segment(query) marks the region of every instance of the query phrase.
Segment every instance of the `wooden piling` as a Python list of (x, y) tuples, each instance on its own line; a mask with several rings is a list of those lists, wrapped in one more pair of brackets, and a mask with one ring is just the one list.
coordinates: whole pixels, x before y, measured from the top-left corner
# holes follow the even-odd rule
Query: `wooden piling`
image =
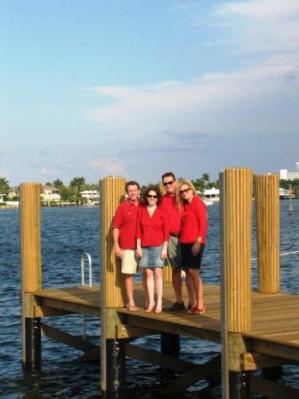
[(40, 233), (40, 183), (24, 183), (20, 185), (20, 234), (21, 256), (21, 285), (22, 307), (22, 363), (25, 370), (40, 369), (40, 349), (41, 345), (40, 330), (40, 320), (34, 317), (34, 312), (33, 293), (41, 288), (41, 256)]
[(251, 327), (251, 247), (252, 203), (252, 174), (251, 169), (226, 169), (223, 173), (221, 184), (222, 216), (221, 214), (222, 230), (221, 239), (223, 255), (222, 271), (225, 272), (226, 278), (224, 282), (227, 295), (227, 330), (233, 332), (241, 332), (250, 331)]
[(113, 248), (113, 241), (111, 224), (117, 207), (125, 195), (125, 179), (121, 177), (112, 177), (110, 176), (103, 179), (100, 186), (101, 194), (101, 266), (101, 271), (102, 291), (104, 295), (104, 301), (103, 305), (108, 308), (122, 307), (125, 305), (124, 286), (121, 276), (120, 259), (115, 256)]
[(229, 372), (241, 372), (240, 354), (246, 350), (241, 333), (251, 330), (251, 242), (252, 208), (252, 170), (243, 168), (225, 169), (220, 175), (221, 189), (220, 217), (221, 269), (221, 305), (222, 359), (222, 397), (226, 399), (237, 396), (229, 393)]
[(254, 180), (256, 217), (256, 227), (257, 247), (259, 292), (272, 294), (280, 292), (280, 225), (279, 190), (279, 180), (278, 175), (265, 175), (263, 176), (255, 176)]
[(125, 307), (125, 295), (124, 284), (121, 275), (121, 267), (120, 260), (116, 257), (113, 249), (112, 226), (112, 221), (117, 207), (125, 195), (125, 179), (121, 177), (106, 177), (100, 181), (101, 215), (100, 219), (101, 225), (101, 249), (100, 253), (101, 261), (101, 387), (104, 398), (112, 399), (125, 397), (124, 386), (124, 372), (125, 366), (124, 341), (116, 341), (115, 337), (116, 335), (117, 313), (114, 308)]

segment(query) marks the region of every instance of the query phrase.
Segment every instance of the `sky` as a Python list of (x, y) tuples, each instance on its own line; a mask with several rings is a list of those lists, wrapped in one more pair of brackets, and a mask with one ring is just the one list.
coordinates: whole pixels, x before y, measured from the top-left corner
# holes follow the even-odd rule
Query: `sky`
[(211, 180), (217, 180), (220, 170), (232, 167), (249, 167), (257, 174), (276, 173), (281, 169), (295, 170), (295, 163), (299, 158), (299, 0), (125, 0), (2, 0), (0, 5), (0, 177), (6, 177), (11, 185), (32, 181), (43, 183), (61, 179), (67, 184), (74, 177), (82, 176), (90, 183), (109, 175), (116, 175), (145, 184), (159, 181), (162, 173), (172, 170), (179, 177), (195, 179), (208, 172)]

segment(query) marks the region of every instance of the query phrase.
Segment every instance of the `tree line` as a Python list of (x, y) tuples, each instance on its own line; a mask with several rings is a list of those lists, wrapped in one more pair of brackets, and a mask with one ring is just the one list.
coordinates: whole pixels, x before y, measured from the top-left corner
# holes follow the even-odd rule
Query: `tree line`
[[(58, 191), (61, 197), (61, 202), (67, 202), (79, 204), (84, 202), (84, 199), (80, 193), (85, 190), (98, 190), (98, 184), (94, 183), (87, 183), (84, 177), (74, 177), (67, 186), (63, 181), (59, 179), (55, 179), (54, 181), (50, 182), (46, 182), (45, 185), (48, 186), (55, 187)], [(11, 188), (9, 182), (6, 178), (2, 177), (0, 180), (0, 193), (4, 195), (4, 200), (8, 200), (8, 193)], [(18, 195), (10, 199), (18, 200)]]
[[(51, 182), (46, 182), (45, 185), (54, 186), (58, 191), (61, 197), (61, 201), (69, 202), (82, 203), (82, 197), (80, 193), (85, 190), (98, 190), (99, 188), (98, 183), (87, 183), (85, 177), (74, 177), (67, 186), (62, 180), (56, 179)], [(200, 178), (192, 180), (192, 182), (198, 192), (203, 193), (204, 189), (215, 188), (219, 188), (219, 181), (211, 181), (208, 173), (203, 173)], [(280, 180), (280, 188), (291, 189), (296, 198), (299, 198), (299, 178), (294, 180)], [(0, 177), (0, 194), (4, 194), (4, 200), (7, 200), (8, 191), (11, 189), (8, 179), (4, 177)]]
[[(47, 181), (44, 185), (54, 187), (58, 190), (62, 201), (74, 202), (78, 203), (81, 198), (80, 192), (87, 190), (98, 190), (99, 188), (98, 183), (87, 183), (85, 177), (74, 177), (67, 186), (61, 179), (56, 179), (51, 182)], [(218, 181), (212, 182), (208, 173), (204, 173), (201, 177), (196, 179), (192, 181), (197, 191), (201, 193), (207, 188), (218, 187), (219, 185)], [(9, 183), (9, 181), (4, 177), (0, 177), (0, 193), (5, 195), (7, 198), (8, 191), (12, 188)]]

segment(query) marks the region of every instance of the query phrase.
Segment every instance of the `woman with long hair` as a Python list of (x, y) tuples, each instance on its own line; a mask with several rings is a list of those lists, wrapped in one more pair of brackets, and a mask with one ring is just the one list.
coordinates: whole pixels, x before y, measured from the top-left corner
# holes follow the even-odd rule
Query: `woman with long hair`
[(203, 293), (203, 285), (200, 273), (202, 258), (206, 241), (206, 237), (208, 224), (207, 213), (205, 204), (197, 194), (193, 184), (188, 180), (183, 180), (178, 183), (177, 192), (177, 206), (183, 211), (181, 226), (180, 237), (182, 260), (182, 267), (186, 274), (186, 284), (188, 292), (188, 297), (189, 301), (187, 311), (189, 313), (196, 313), (203, 314), (205, 311), (205, 307)]
[[(143, 268), (145, 277), (144, 281), (145, 299), (145, 311), (149, 312), (153, 311), (159, 314), (162, 310), (163, 284), (162, 273), (167, 255), (167, 248), (169, 237), (168, 219), (164, 210), (160, 207), (161, 197), (160, 189), (156, 186), (150, 185), (145, 190), (143, 194), (143, 206), (141, 206), (137, 220), (137, 248), (136, 252), (137, 256), (141, 258), (138, 267)], [(154, 295), (156, 287), (156, 303)]]

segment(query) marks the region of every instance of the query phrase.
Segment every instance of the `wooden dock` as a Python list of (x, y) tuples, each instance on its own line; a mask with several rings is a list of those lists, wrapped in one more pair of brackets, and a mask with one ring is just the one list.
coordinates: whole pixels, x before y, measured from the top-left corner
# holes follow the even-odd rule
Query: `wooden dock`
[[(294, 362), (299, 362), (299, 296), (280, 293), (275, 295), (259, 293), (252, 291), (252, 332), (243, 334), (245, 340), (250, 347), (252, 351)], [(132, 313), (124, 308), (116, 309), (119, 314), (123, 316), (123, 325), (127, 327), (140, 327), (158, 332), (173, 333), (194, 338), (204, 339), (221, 344), (220, 295), (219, 285), (205, 285), (205, 294), (207, 310), (204, 315), (188, 314), (184, 311), (176, 312), (168, 312), (167, 307), (174, 302), (173, 289), (170, 283), (164, 283), (164, 310), (162, 314), (148, 313), (143, 310), (143, 294), (141, 285), (136, 286), (138, 311)], [(85, 287), (79, 286), (77, 287), (47, 288), (35, 293), (34, 297), (41, 309), (50, 309), (53, 315), (57, 309), (59, 314), (66, 312), (96, 316), (100, 316), (100, 287)], [(36, 316), (40, 315), (38, 306)]]
[[(253, 185), (252, 172), (247, 169), (228, 169), (221, 174), (221, 286), (205, 285), (206, 314), (202, 315), (188, 314), (184, 312), (168, 312), (167, 308), (175, 300), (171, 283), (171, 270), (166, 268), (164, 274), (164, 311), (160, 314), (148, 313), (143, 310), (143, 294), (141, 285), (136, 286), (138, 311), (130, 312), (125, 308), (123, 283), (119, 271), (118, 261), (114, 255), (110, 229), (112, 217), (124, 191), (124, 179), (109, 177), (101, 180), (101, 196), (102, 200), (101, 215), (102, 230), (101, 241), (101, 287), (56, 287), (44, 289), (41, 284), (39, 185), (34, 183), (24, 183), (21, 187), (21, 250), (22, 272), (22, 340), (24, 369), (35, 370), (41, 368), (41, 332), (49, 337), (79, 349), (84, 353), (77, 361), (101, 360), (101, 386), (103, 397), (111, 399), (126, 399), (125, 368), (125, 356), (153, 363), (180, 372), (182, 376), (165, 388), (162, 393), (169, 394), (183, 390), (203, 378), (208, 378), (221, 370), (222, 399), (249, 398), (252, 392), (275, 398), (299, 398), (299, 390), (257, 376), (252, 372), (256, 370), (275, 370), (282, 365), (299, 362), (299, 296), (280, 293), (279, 245), (278, 176), (255, 176)], [(91, 343), (81, 336), (73, 336), (41, 322), (45, 316), (61, 315), (71, 313), (98, 316), (101, 321), (101, 335), (98, 346)], [(221, 353), (203, 365), (193, 364), (180, 359), (180, 336), (190, 337), (220, 343)], [(254, 192), (257, 218), (257, 237), (259, 276), (258, 291), (253, 291), (251, 285), (251, 215), (253, 191)], [(133, 338), (161, 333), (161, 353), (131, 344)]]

